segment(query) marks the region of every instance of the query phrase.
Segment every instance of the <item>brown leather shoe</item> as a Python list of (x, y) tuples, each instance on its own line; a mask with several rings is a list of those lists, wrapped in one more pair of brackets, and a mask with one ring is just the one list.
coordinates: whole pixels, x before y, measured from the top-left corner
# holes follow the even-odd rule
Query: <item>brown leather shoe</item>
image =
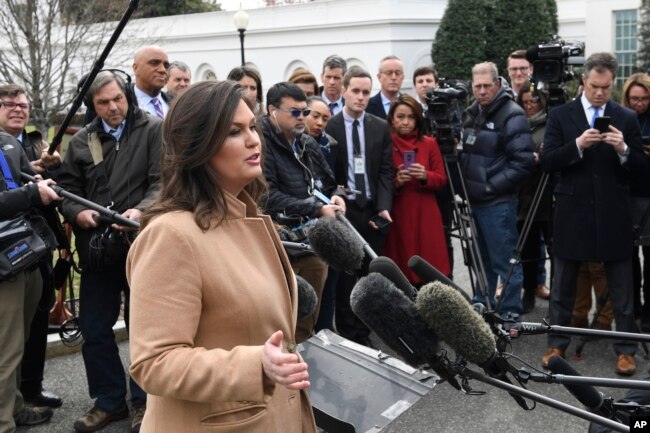
[(555, 356), (559, 356), (564, 358), (565, 354), (564, 353), (561, 349), (552, 347), (547, 350), (547, 352), (543, 355), (542, 360), (542, 367), (544, 368), (548, 368), (548, 363), (551, 357)]
[(550, 290), (544, 285), (546, 284), (539, 284), (537, 287), (536, 292), (536, 296), (541, 299), (548, 300), (550, 297)]
[(87, 412), (79, 419), (74, 424), (74, 428), (77, 432), (84, 433), (89, 433), (94, 432), (103, 428), (112, 422), (123, 419), (128, 417), (129, 411), (125, 403), (123, 406), (112, 412), (107, 412), (94, 407)]
[(636, 364), (634, 356), (630, 355), (620, 354), (617, 361), (616, 368), (616, 373), (623, 375), (633, 375), (636, 371)]

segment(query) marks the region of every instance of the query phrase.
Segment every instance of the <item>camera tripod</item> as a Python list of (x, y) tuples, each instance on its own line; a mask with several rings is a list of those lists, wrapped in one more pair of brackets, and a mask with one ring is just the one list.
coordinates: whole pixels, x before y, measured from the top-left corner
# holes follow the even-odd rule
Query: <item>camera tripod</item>
[[(451, 154), (443, 154), (443, 162), (448, 178), (448, 184), (451, 192), (452, 210), (452, 227), (449, 228), (451, 232), (457, 231), (459, 233), (450, 235), (459, 239), (462, 250), (464, 263), (467, 267), (470, 275), (470, 282), (473, 294), (481, 293), (486, 301), (487, 310), (492, 310), (488, 289), (487, 277), (482, 259), (480, 253), (479, 247), (476, 241), (477, 231), (473, 217), (470, 203), (468, 199), (468, 195), (461, 171), (457, 155), (453, 153)], [(460, 195), (454, 185), (455, 179), (457, 179), (460, 186)], [(455, 169), (452, 173), (451, 168)]]

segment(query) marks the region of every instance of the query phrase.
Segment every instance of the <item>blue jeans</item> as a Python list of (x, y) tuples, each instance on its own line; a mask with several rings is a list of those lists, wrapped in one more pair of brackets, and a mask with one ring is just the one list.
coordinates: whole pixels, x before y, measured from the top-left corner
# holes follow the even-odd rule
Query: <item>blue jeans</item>
[[(512, 258), (518, 237), (517, 222), (517, 198), (485, 207), (473, 207), (473, 214), (477, 230), (477, 240), (486, 273), (490, 303), (494, 309), (496, 305), (495, 294), (498, 276), (504, 282), (510, 269), (510, 259)], [(521, 292), (523, 281), (523, 274), (521, 264), (517, 264), (514, 268), (508, 283), (503, 289), (501, 303), (498, 313), (504, 316), (510, 313), (522, 314)], [(484, 296), (480, 293), (476, 293), (473, 301), (486, 304)]]
[[(98, 271), (85, 270), (81, 275), (80, 292), (79, 326), (84, 340), (82, 352), (89, 388), (90, 397), (96, 399), (95, 407), (108, 412), (114, 412), (124, 404), (127, 392), (125, 370), (122, 364), (112, 328), (119, 316), (121, 300), (121, 293), (125, 292), (125, 320), (128, 325), (128, 306), (129, 292), (124, 266)], [(129, 376), (129, 386), (131, 394), (131, 400), (134, 405), (143, 405), (146, 400), (146, 394)]]

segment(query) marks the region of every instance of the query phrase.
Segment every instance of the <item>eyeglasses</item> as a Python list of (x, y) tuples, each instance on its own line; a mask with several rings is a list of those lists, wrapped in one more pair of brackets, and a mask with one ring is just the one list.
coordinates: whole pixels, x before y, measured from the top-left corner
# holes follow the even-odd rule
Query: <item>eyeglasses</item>
[(510, 67), (507, 69), (511, 72), (515, 72), (519, 71), (520, 72), (524, 72), (529, 70), (529, 67), (527, 66), (523, 66), (521, 67)]
[(650, 97), (648, 96), (644, 96), (646, 97), (629, 97), (629, 101), (632, 103), (646, 102), (650, 100)]
[(522, 101), (522, 104), (525, 105), (536, 105), (540, 104), (540, 101), (538, 100), (533, 99), (533, 100)]
[(305, 117), (309, 115), (311, 113), (311, 109), (305, 108), (307, 109), (288, 108), (290, 109), (277, 108), (277, 110), (290, 113), (292, 117), (298, 118), (301, 114)]
[(0, 101), (0, 105), (4, 106), (7, 110), (13, 110), (17, 107), (24, 111), (28, 111), (30, 108), (30, 104), (22, 103), (18, 104), (10, 101)]

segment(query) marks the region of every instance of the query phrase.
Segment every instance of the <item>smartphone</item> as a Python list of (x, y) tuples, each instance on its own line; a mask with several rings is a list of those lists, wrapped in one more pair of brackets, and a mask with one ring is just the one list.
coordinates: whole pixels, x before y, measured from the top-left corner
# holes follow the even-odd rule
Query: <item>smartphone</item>
[(610, 132), (609, 128), (611, 119), (609, 116), (602, 116), (604, 117), (599, 117), (595, 119), (594, 124), (594, 128), (599, 130), (600, 133), (603, 133)]
[(404, 151), (403, 155), (404, 161), (404, 170), (408, 170), (410, 167), (415, 161), (415, 152), (416, 151), (413, 150), (409, 151)]
[(380, 232), (384, 233), (387, 231), (388, 227), (391, 223), (391, 222), (377, 214), (370, 218), (370, 221), (373, 221), (377, 226)]

